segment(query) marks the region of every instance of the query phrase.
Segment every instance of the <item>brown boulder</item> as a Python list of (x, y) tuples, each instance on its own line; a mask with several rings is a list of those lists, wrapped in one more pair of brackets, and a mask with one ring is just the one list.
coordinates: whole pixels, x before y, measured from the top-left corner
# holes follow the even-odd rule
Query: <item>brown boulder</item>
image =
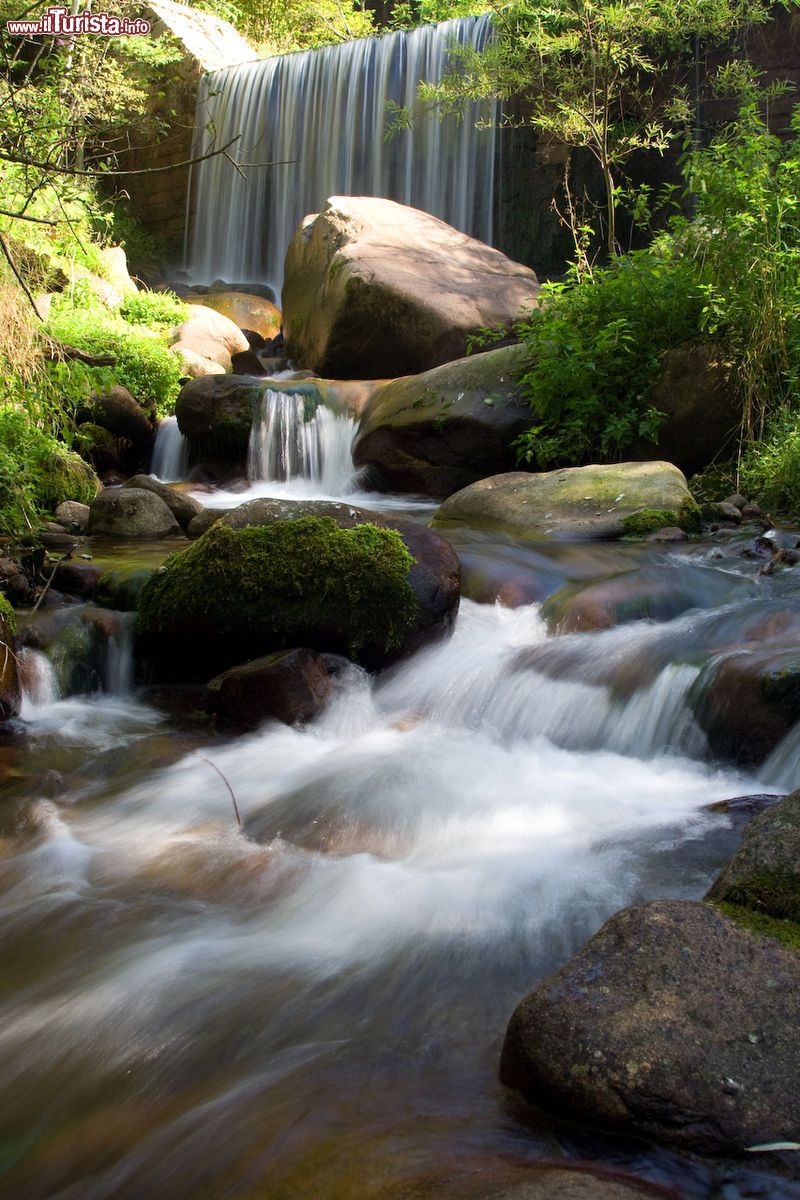
[(272, 654), (232, 668), (209, 683), (206, 707), (223, 723), (242, 729), (253, 729), (269, 719), (290, 725), (310, 720), (322, 710), (333, 689), (333, 680), (322, 655), (310, 649), (300, 648)]
[(800, 956), (773, 941), (747, 932), (706, 904), (686, 901), (662, 901), (626, 909), (612, 917), (573, 960), (537, 987), (517, 1008), (508, 1026), (501, 1061), (501, 1080), (538, 1105), (604, 1127), (634, 1132), (706, 1153), (740, 1153), (752, 1145), (797, 1138), (797, 1047), (800, 1034)]
[(326, 376), (342, 378), (384, 378), (418, 373), (466, 355), (469, 337), (487, 326), (510, 326), (536, 299), (539, 284), (533, 271), (510, 260), (500, 252), (461, 233), (429, 214), (385, 199), (358, 197), (330, 197), (321, 213), (304, 218), (287, 253), (283, 297), (287, 352), (293, 360)]
[(800, 651), (793, 645), (765, 647), (751, 645), (741, 647), (715, 659), (703, 673), (692, 702), (695, 715), (707, 738), (712, 752), (719, 757), (747, 766), (759, 764), (771, 753), (800, 717)]
[(203, 304), (192, 303), (188, 305), (190, 317), (173, 331), (173, 342), (189, 341), (192, 339), (205, 337), (223, 345), (230, 355), (249, 350), (249, 344), (243, 332), (233, 321)]
[(204, 296), (197, 297), (195, 303), (205, 306), (229, 319), (241, 330), (251, 330), (270, 340), (279, 334), (282, 321), (282, 315), (279, 309), (268, 299), (243, 292), (233, 290), (227, 291), (211, 292)]
[(441, 499), (485, 476), (513, 469), (517, 460), (512, 441), (532, 423), (532, 412), (520, 395), (519, 378), (525, 362), (525, 347), (514, 345), (444, 364), (424, 373), (391, 381), (378, 388), (364, 409), (353, 453), (355, 463), (377, 473), (375, 479), (390, 490), (421, 493)]
[(710, 888), (707, 899), (742, 905), (777, 918), (787, 918), (800, 923), (800, 790), (771, 805), (749, 822), (744, 831), (741, 844)]
[(128, 390), (119, 384), (115, 384), (106, 391), (94, 393), (87, 406), (79, 412), (78, 418), (81, 424), (90, 423), (105, 430), (116, 438), (124, 439), (136, 448), (140, 448), (152, 438), (154, 430), (148, 415)]

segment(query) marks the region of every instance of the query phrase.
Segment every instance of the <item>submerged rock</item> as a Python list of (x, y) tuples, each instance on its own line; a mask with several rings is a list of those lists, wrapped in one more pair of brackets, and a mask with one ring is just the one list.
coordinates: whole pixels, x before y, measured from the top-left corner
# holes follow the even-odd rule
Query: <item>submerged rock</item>
[(708, 740), (711, 751), (718, 757), (748, 766), (760, 763), (774, 750), (800, 716), (800, 652), (794, 643), (788, 645), (760, 646), (753, 641), (716, 658), (704, 671), (691, 697), (693, 711)]
[(509, 1023), (501, 1059), (501, 1080), (540, 1106), (605, 1127), (638, 1133), (705, 1153), (740, 1153), (753, 1144), (796, 1139), (797, 1046), (800, 1035), (800, 957), (772, 940), (749, 933), (705, 903), (662, 901), (623, 910), (610, 919), (575, 958), (544, 982), (519, 1005)]
[(251, 730), (269, 719), (290, 725), (310, 720), (321, 711), (333, 691), (333, 678), (322, 655), (312, 650), (301, 648), (276, 653), (233, 668), (208, 683), (206, 707), (220, 722)]
[(118, 538), (153, 539), (181, 535), (181, 528), (172, 512), (165, 502), (151, 490), (124, 487), (106, 489), (91, 504), (87, 531), (90, 536), (102, 536)]
[(648, 533), (658, 527), (693, 524), (698, 510), (681, 472), (669, 462), (632, 462), (561, 469), (542, 473), (512, 472), (483, 479), (448, 498), (440, 507), (432, 525), (461, 525), (502, 532), (521, 537), (550, 536), (592, 539), (614, 538)]
[(796, 791), (773, 805), (749, 822), (744, 831), (741, 844), (707, 893), (707, 899), (744, 906), (777, 918), (787, 918), (800, 923), (800, 791)]
[(563, 1163), (502, 1161), (482, 1161), (461, 1163), (379, 1192), (382, 1200), (681, 1200), (677, 1192), (645, 1181), (623, 1172)]
[(515, 345), (458, 360), (420, 374), (391, 381), (379, 389), (364, 410), (353, 452), (355, 465), (369, 467), (386, 490), (423, 493), (440, 499), (489, 474), (514, 467), (516, 457), (511, 443), (531, 422), (531, 410), (521, 398), (519, 380), (526, 354), (524, 346)]
[(176, 679), (202, 679), (267, 652), (299, 646), (344, 654), (373, 670), (388, 665), (450, 629), (458, 605), (460, 574), (457, 558), (446, 542), (422, 528), (380, 528), (361, 513), (346, 527), (331, 516), (307, 516), (233, 528), (220, 520), (187, 550), (174, 556), (144, 586), (140, 599), (138, 628), (143, 655), (153, 661), (156, 670)]
[(510, 326), (524, 307), (534, 305), (539, 286), (534, 272), (428, 214), (383, 198), (330, 197), (321, 213), (305, 217), (287, 251), (283, 299), (288, 357), (324, 375), (341, 378), (386, 378), (421, 372), (466, 355), (469, 337), (487, 326)]

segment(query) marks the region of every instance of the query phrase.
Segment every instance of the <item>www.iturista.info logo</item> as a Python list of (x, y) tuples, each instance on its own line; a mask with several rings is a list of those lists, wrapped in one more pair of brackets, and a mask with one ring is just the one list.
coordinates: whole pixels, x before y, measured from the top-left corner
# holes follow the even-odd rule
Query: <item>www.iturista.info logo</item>
[(130, 18), (104, 13), (92, 13), (87, 9), (73, 13), (65, 7), (51, 7), (35, 20), (26, 19), (8, 20), (6, 26), (9, 34), (26, 35), (48, 35), (58, 37), (86, 34), (101, 36), (144, 35), (150, 33), (150, 23), (142, 18)]

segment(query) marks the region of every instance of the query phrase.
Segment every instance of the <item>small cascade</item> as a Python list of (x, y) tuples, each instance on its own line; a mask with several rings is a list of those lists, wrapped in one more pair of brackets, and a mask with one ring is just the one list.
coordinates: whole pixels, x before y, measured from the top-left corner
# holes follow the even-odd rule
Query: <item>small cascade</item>
[(188, 442), (179, 429), (176, 416), (171, 416), (161, 421), (158, 426), (151, 464), (151, 473), (163, 482), (180, 482), (186, 479), (188, 468)]
[(193, 222), (189, 266), (196, 281), (262, 279), (280, 293), (285, 253), (297, 225), (306, 214), (318, 211), (329, 195), (382, 196), (417, 207), (486, 242), (492, 242), (496, 106), (488, 101), (469, 104), (461, 121), (420, 115), (411, 126), (386, 139), (389, 105), (414, 106), (419, 82), (437, 83), (442, 79), (453, 44), (482, 49), (491, 38), (491, 20), (488, 14), (269, 59), (206, 74), (201, 81), (195, 124), (195, 156), (203, 156), (238, 139), (225, 154), (209, 158), (195, 167), (192, 191)]
[(304, 480), (317, 485), (320, 491), (329, 495), (339, 495), (348, 490), (354, 471), (351, 450), (356, 427), (354, 418), (346, 413), (339, 413), (320, 404), (314, 409), (314, 401), (304, 394), (293, 394), (266, 389), (251, 432), (248, 456), (248, 478), (254, 482), (286, 482)]
[(20, 674), (22, 690), (21, 718), (29, 721), (36, 713), (52, 706), (59, 698), (59, 690), (56, 672), (49, 658), (43, 652), (29, 648), (23, 648), (19, 654)]

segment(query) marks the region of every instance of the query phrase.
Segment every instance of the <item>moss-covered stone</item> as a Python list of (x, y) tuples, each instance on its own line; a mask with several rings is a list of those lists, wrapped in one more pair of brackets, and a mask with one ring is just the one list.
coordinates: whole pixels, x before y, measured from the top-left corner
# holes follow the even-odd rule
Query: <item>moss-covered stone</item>
[(12, 606), (6, 597), (0, 594), (0, 620), (5, 624), (5, 632), (11, 635), (16, 634), (16, 613)]
[(0, 595), (0, 721), (9, 719), (19, 713), (21, 702), (21, 689), (18, 668), (18, 664), (13, 645), (16, 632), (16, 616), (12, 607), (6, 597)]
[(417, 599), (408, 579), (413, 560), (398, 532), (364, 523), (352, 529), (341, 529), (332, 518), (306, 518), (234, 530), (219, 522), (187, 550), (172, 556), (142, 589), (137, 628), (144, 645), (180, 658), (200, 676), (272, 650), (300, 645), (346, 653), (356, 660), (370, 662), (375, 649), (380, 655), (398, 649), (417, 616)]
[(800, 921), (783, 918), (776, 918), (741, 905), (727, 902), (713, 902), (713, 906), (721, 913), (741, 927), (753, 933), (776, 940), (789, 949), (800, 951)]
[(40, 474), (41, 482), (39, 493), (42, 506), (53, 512), (63, 501), (76, 501), (89, 505), (101, 489), (101, 485), (92, 467), (77, 454), (65, 448), (42, 465)]
[(707, 899), (731, 904), (776, 918), (800, 921), (800, 791), (796, 791), (754, 818), (746, 827), (739, 847), (708, 891)]

